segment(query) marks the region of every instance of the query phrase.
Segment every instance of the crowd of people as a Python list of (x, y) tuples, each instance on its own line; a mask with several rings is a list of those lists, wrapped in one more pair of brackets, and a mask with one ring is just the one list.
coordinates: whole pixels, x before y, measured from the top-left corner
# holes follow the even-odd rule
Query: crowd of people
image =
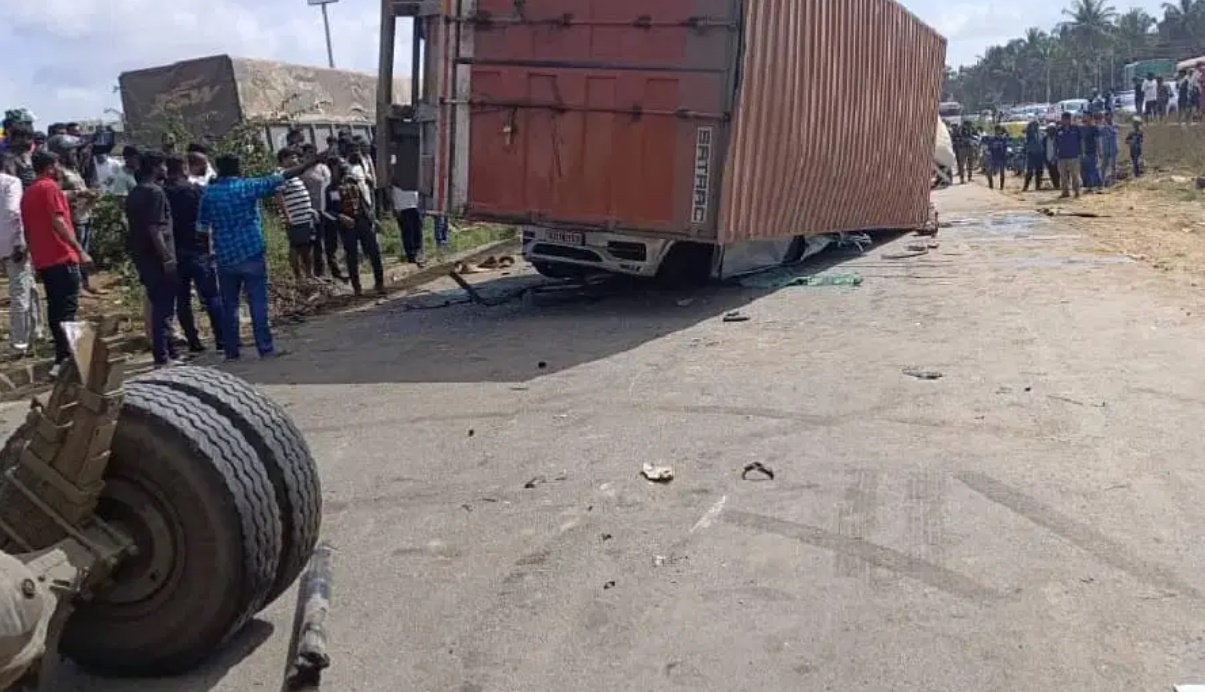
[[(72, 353), (62, 324), (77, 320), (81, 293), (99, 292), (91, 286), (89, 244), (94, 204), (105, 195), (119, 199), (125, 211), (127, 249), (145, 293), (145, 326), (156, 366), (180, 364), (185, 344), (191, 356), (206, 351), (192, 309), (194, 292), (208, 317), (216, 348), (230, 361), (240, 358), (240, 302), (246, 299), (257, 353), (266, 359), (285, 353), (273, 341), (269, 320), (268, 270), (260, 203), (272, 199), (286, 229), (290, 268), (297, 282), (343, 281), (361, 296), (360, 258), (370, 263), (376, 292), (385, 293), (384, 269), (378, 237), (378, 213), (391, 206), (401, 228), (405, 261), (422, 264), (422, 223), (417, 192), (393, 189), (391, 199), (378, 202), (370, 143), (345, 131), (329, 139), (321, 152), (298, 130), (291, 130), (277, 155), (278, 169), (269, 175), (245, 176), (240, 156), (225, 154), (214, 157), (204, 144), (192, 143), (181, 153), (171, 135), (165, 135), (157, 151), (125, 146), (116, 160), (111, 132), (85, 136), (76, 124), (54, 124), (41, 134), (24, 111), (8, 111), (3, 122), (5, 138), (0, 148), (0, 254), (8, 276), (11, 305), (9, 343), (18, 356), (27, 354), (47, 326), (54, 341), (55, 362), (50, 375), (55, 378)], [(177, 321), (184, 338), (179, 346), (172, 334)], [(343, 245), (344, 266), (340, 266), (337, 249)]]
[(1135, 76), (1133, 80), (1134, 100), (1136, 110), (1148, 121), (1163, 121), (1175, 116), (1179, 122), (1195, 122), (1205, 111), (1201, 96), (1205, 91), (1205, 63), (1200, 63), (1191, 67), (1179, 70), (1174, 79), (1168, 80), (1149, 72), (1145, 77)]
[[(1123, 140), (1128, 150), (1133, 177), (1143, 175), (1143, 119), (1133, 115), (1128, 133), (1115, 123), (1113, 110), (1104, 105), (1107, 101), (1094, 94), (1089, 109), (1077, 118), (1068, 112), (1062, 113), (1059, 123), (1044, 126), (1034, 119), (1026, 125), (1021, 153), (1023, 178), (1022, 191), (1041, 190), (1047, 176), (1053, 188), (1061, 190), (1061, 197), (1080, 196), (1081, 191), (1100, 192), (1118, 180), (1120, 144)], [(990, 187), (1003, 189), (1010, 162), (1010, 138), (1004, 127), (997, 125), (990, 134), (983, 133), (978, 126), (968, 121), (956, 127), (951, 126), (950, 133), (955, 152), (959, 179), (964, 183), (973, 180), (975, 169), (980, 161)]]

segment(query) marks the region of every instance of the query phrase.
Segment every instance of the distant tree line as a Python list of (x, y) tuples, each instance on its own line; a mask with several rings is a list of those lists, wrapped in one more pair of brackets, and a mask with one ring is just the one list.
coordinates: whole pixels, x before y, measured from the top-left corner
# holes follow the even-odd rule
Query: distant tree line
[(1047, 31), (1035, 27), (1005, 44), (991, 46), (972, 64), (953, 69), (946, 67), (944, 98), (961, 102), (966, 108), (976, 110), (995, 106), (1086, 97), (1092, 88), (1122, 90), (1133, 86), (1123, 83), (1123, 66), (1134, 61), (1156, 58), (1183, 59), (1205, 54), (1205, 0), (1179, 0), (1162, 4), (1162, 17), (1156, 18), (1142, 9), (1132, 9), (1120, 14), (1108, 0), (1073, 0), (1070, 6), (1063, 10), (1064, 21)]

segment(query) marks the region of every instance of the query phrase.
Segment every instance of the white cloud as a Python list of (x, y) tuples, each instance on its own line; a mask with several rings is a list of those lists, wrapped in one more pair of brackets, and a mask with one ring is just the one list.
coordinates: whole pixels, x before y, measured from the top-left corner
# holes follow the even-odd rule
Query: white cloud
[[(1067, 18), (1061, 11), (1070, 4), (1070, 0), (1009, 0), (1003, 3), (992, 3), (962, 0), (899, 0), (908, 8), (948, 38), (947, 62), (953, 65), (973, 63), (989, 46), (1004, 43), (1024, 35), (1028, 28), (1035, 27), (1048, 31)], [(1120, 13), (1133, 7), (1143, 9), (1157, 17), (1162, 16), (1162, 0), (1128, 0), (1112, 3)]]
[[(7, 62), (0, 74), (0, 108), (28, 107), (44, 121), (99, 117), (105, 108), (119, 108), (120, 99), (113, 90), (120, 72), (206, 55), (223, 53), (324, 66), (326, 55), (320, 11), (301, 0), (0, 0), (5, 18), (0, 24), (0, 44), (18, 60)], [(1061, 12), (1067, 0), (1010, 0), (1002, 4), (975, 0), (902, 0), (903, 4), (949, 38), (948, 62), (955, 65), (973, 62), (987, 47), (1022, 35), (1031, 26), (1049, 29), (1063, 19)], [(376, 72), (379, 0), (341, 0), (329, 8), (336, 61), (340, 67)], [(1114, 3), (1121, 11), (1135, 5), (1159, 16), (1161, 0), (1132, 0)], [(409, 51), (401, 40), (397, 52), (400, 71), (408, 60)]]
[[(0, 41), (8, 54), (22, 56), (18, 62), (8, 64), (0, 78), (0, 108), (27, 107), (43, 122), (100, 117), (106, 108), (120, 108), (120, 96), (113, 91), (119, 72), (150, 67), (199, 56), (225, 53), (241, 57), (260, 58), (323, 66), (327, 61), (321, 14), (301, 0), (3, 0), (5, 20), (0, 26)], [(335, 57), (338, 67), (373, 72), (377, 70), (379, 3), (375, 0), (344, 0), (329, 7)], [(409, 57), (407, 34), (399, 31), (398, 70), (404, 69)]]

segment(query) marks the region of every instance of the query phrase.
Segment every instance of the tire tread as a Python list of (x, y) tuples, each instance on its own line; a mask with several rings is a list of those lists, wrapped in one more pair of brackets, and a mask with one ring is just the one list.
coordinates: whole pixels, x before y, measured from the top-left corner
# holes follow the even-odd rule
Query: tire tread
[(233, 424), (256, 450), (274, 486), (277, 503), (280, 507), (283, 536), (282, 552), (274, 584), (266, 602), (272, 602), (289, 588), (307, 564), (319, 537), (322, 514), (322, 498), (317, 468), (309, 446), (287, 412), (281, 406), (245, 380), (216, 369), (193, 366), (186, 366), (155, 371), (130, 381), (160, 387), (184, 393), (208, 404)]

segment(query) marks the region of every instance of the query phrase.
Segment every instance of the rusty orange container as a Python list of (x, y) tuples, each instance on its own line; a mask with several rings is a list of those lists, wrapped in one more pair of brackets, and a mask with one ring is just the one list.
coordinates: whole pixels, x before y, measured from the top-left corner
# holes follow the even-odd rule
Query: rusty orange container
[(945, 54), (945, 39), (891, 0), (448, 0), (448, 17), (430, 20), (427, 51), (438, 63), (429, 73), (439, 97), (438, 140), (425, 184), (438, 209), (479, 219), (587, 232), (594, 230), (721, 243), (849, 230), (912, 227), (926, 221), (935, 120)]

